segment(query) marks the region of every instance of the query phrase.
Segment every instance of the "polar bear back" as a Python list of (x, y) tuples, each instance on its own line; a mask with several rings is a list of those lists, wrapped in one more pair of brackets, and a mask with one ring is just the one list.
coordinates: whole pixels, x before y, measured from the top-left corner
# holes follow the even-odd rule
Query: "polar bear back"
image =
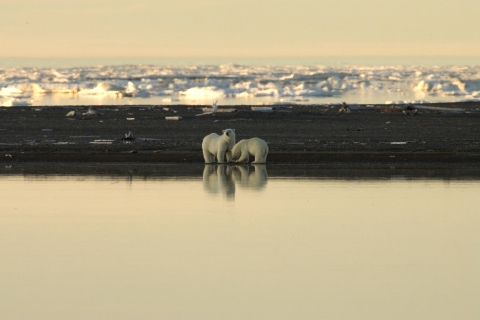
[(254, 163), (266, 163), (266, 160), (269, 150), (267, 143), (263, 140), (259, 138), (255, 137), (254, 138), (241, 140), (233, 147), (232, 152), (232, 158), (237, 160), (237, 162), (248, 162), (250, 155), (255, 157)]
[(205, 136), (202, 142), (202, 149), (207, 151), (213, 154), (217, 154), (218, 146), (218, 144), (220, 137), (221, 136), (215, 133), (208, 134), (210, 135)]

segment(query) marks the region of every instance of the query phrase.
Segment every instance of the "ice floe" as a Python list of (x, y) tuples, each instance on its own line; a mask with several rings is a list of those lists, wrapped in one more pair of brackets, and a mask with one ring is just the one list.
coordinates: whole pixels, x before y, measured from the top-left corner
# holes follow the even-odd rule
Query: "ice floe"
[(246, 66), (232, 65), (165, 66), (141, 65), (77, 67), (71, 68), (0, 68), (0, 102), (1, 106), (35, 105), (56, 104), (82, 104), (83, 99), (97, 98), (104, 103), (111, 103), (113, 99), (144, 99), (141, 104), (149, 104), (152, 100), (164, 104), (184, 103), (189, 104), (209, 104), (213, 101), (219, 99), (221, 104), (250, 104), (295, 101), (303, 103), (339, 103), (345, 100), (366, 103), (404, 102), (409, 103), (423, 101), (459, 101), (480, 100), (480, 66), (306, 66)]

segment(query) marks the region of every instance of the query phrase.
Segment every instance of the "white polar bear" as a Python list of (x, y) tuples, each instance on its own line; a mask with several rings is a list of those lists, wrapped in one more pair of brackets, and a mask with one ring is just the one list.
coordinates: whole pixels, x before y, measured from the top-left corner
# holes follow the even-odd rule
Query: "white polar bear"
[(233, 147), (235, 144), (235, 129), (225, 129), (220, 137), (217, 133), (212, 133), (204, 137), (202, 144), (203, 155), (206, 163), (215, 163), (215, 156), (216, 156), (218, 163), (225, 163), (225, 155), (227, 162), (231, 162), (232, 158), (231, 152)]
[(266, 160), (269, 150), (267, 143), (263, 140), (255, 137), (250, 139), (244, 139), (240, 141), (233, 147), (232, 152), (232, 158), (238, 160), (234, 161), (237, 163), (248, 162), (251, 155), (255, 157), (254, 163), (266, 163)]

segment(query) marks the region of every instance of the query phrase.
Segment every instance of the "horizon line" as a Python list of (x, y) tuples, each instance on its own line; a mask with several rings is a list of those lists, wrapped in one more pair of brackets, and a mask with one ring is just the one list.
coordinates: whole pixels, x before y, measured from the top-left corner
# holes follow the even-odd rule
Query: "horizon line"
[(451, 55), (425, 56), (396, 56), (384, 55), (368, 56), (362, 55), (358, 56), (348, 55), (340, 56), (334, 56), (235, 56), (152, 56), (82, 57), (0, 57), (0, 67), (14, 67), (18, 68), (25, 67), (52, 68), (131, 65), (218, 65), (233, 64), (249, 66), (311, 66), (315, 65), (336, 66), (342, 65), (347, 66), (355, 65), (372, 66), (436, 66), (480, 66), (480, 55), (474, 56), (455, 56)]

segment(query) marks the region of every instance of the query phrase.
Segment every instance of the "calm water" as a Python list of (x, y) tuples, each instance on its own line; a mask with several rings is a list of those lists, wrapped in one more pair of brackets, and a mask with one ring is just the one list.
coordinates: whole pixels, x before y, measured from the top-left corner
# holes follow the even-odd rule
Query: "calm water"
[(480, 180), (381, 179), (358, 180), (293, 178), (269, 176), (266, 167), (206, 167), (198, 175), (187, 178), (176, 177), (151, 179), (136, 176), (34, 175), (0, 175), (0, 319), (480, 319), (480, 276)]

